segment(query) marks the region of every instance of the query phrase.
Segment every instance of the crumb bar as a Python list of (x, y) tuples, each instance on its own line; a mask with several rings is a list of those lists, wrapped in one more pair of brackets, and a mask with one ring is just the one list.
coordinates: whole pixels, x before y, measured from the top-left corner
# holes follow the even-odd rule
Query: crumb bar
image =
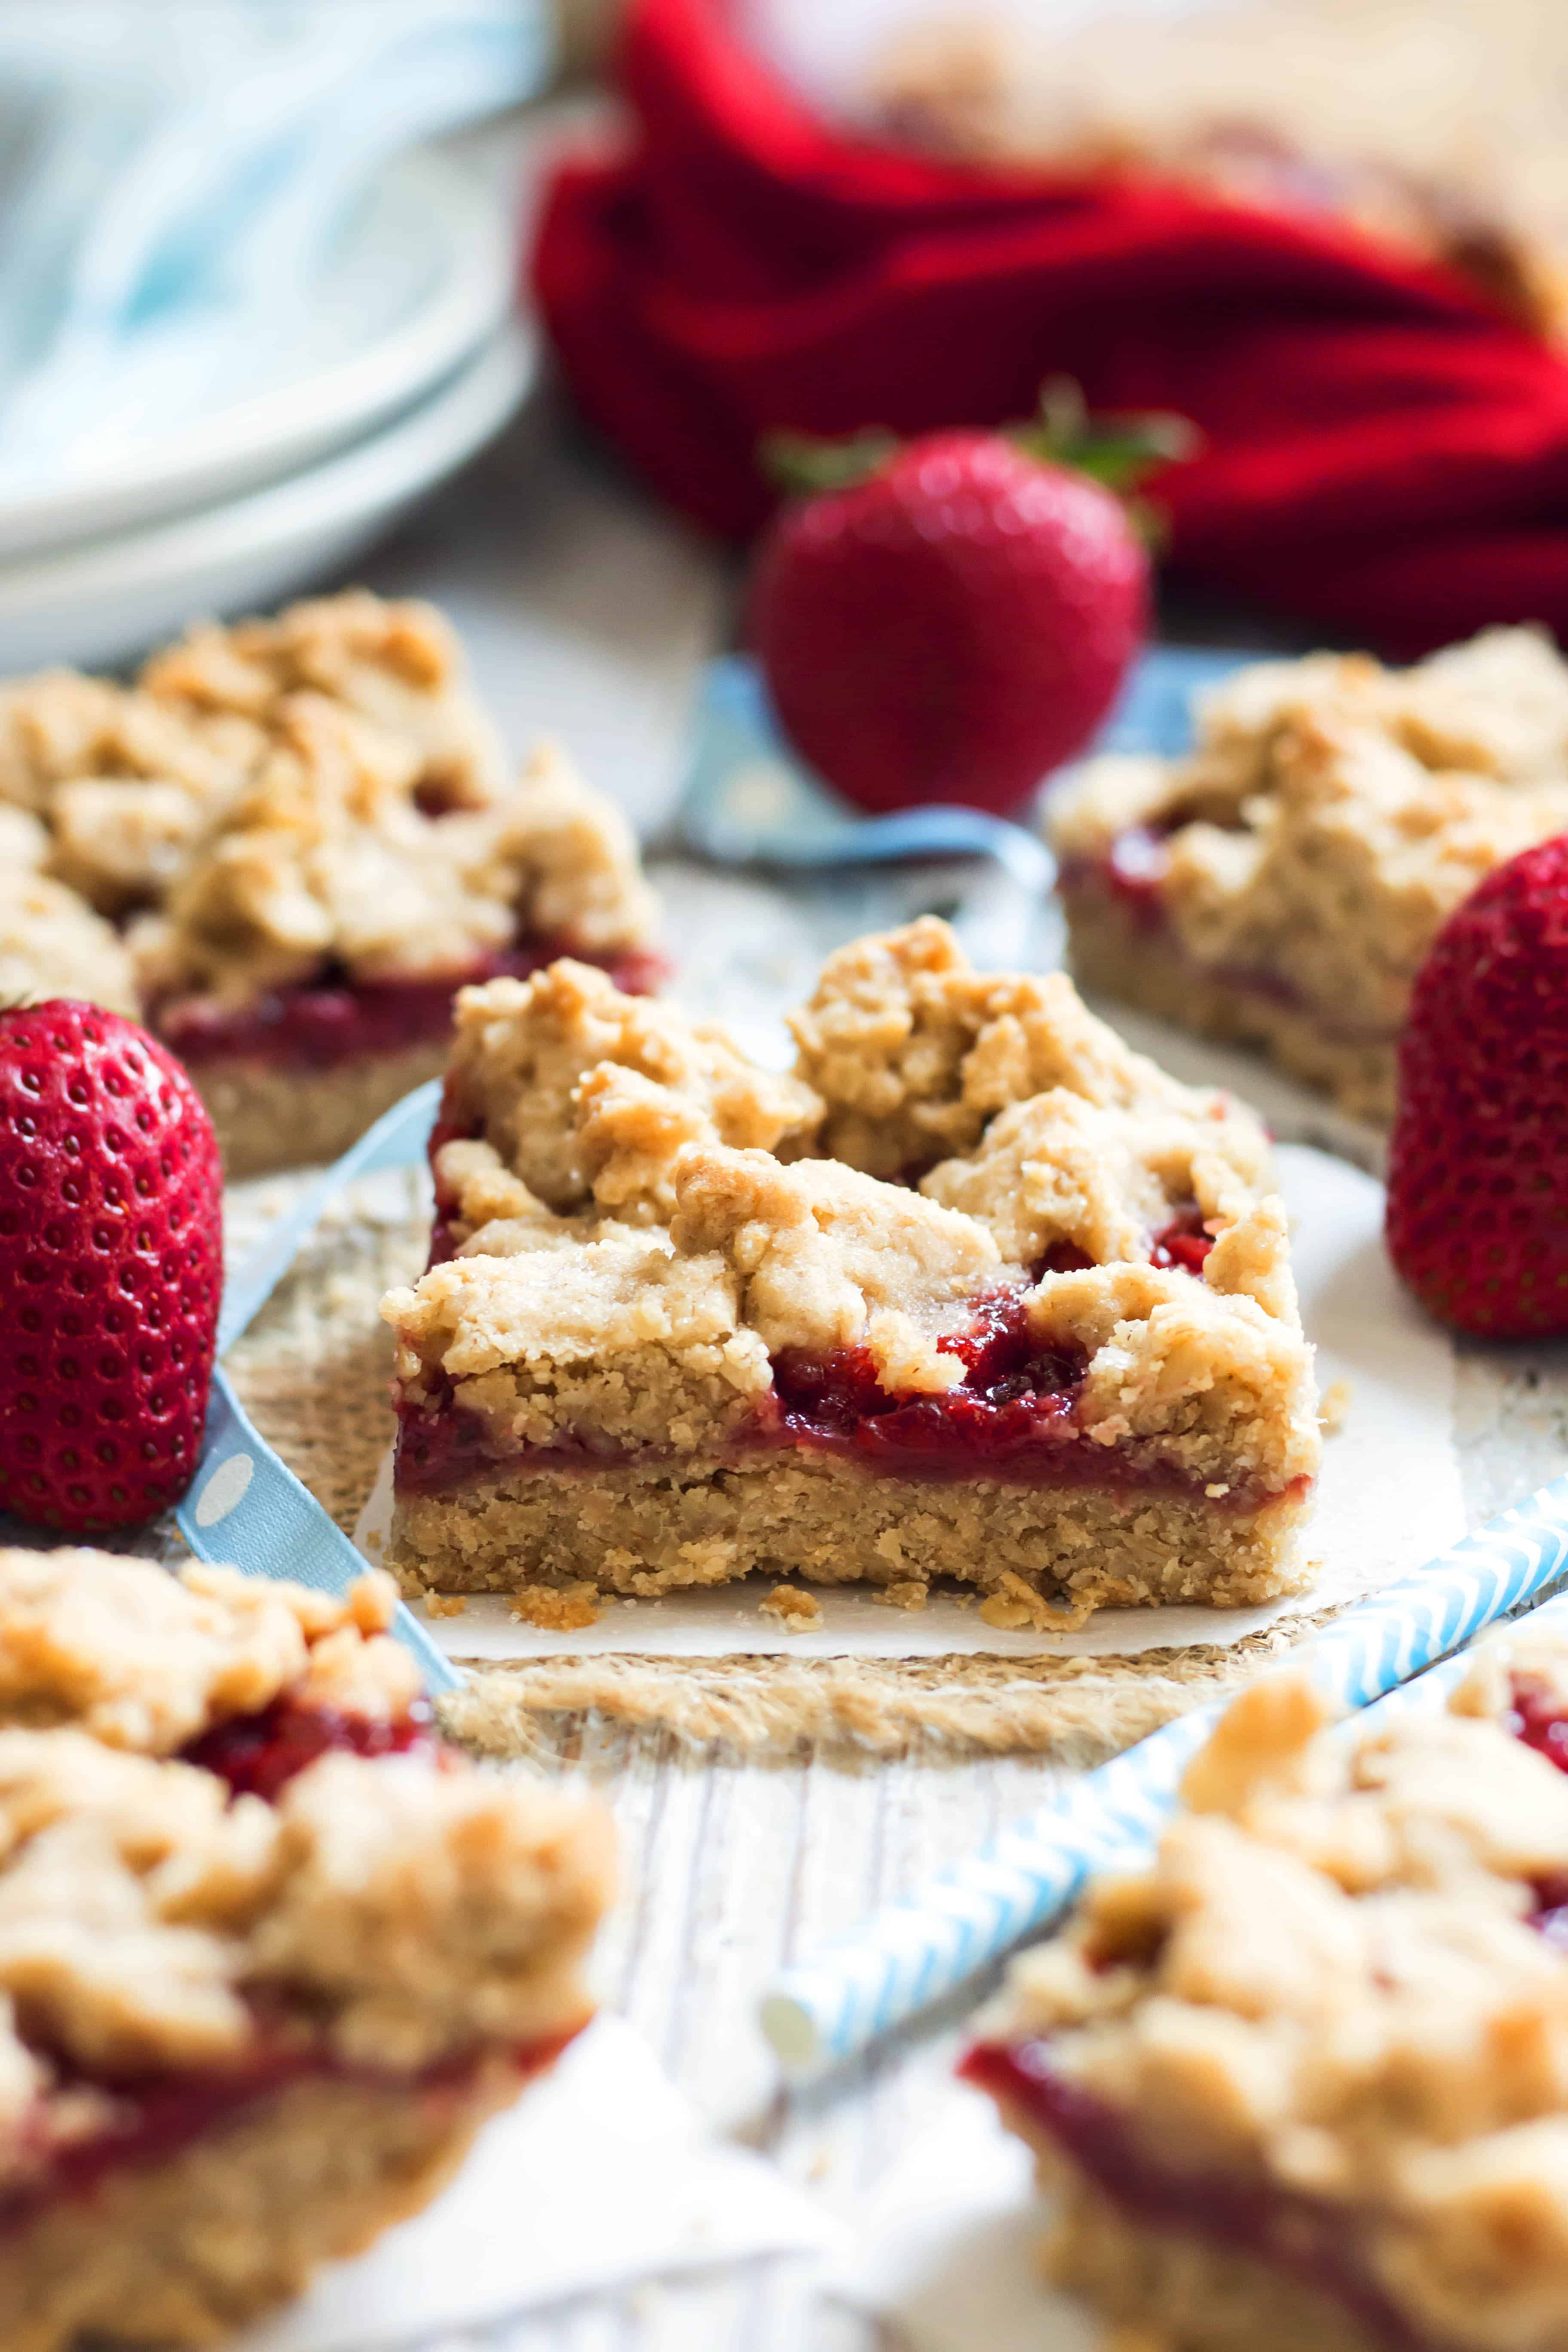
[(482, 2122), (553, 2060), (591, 2013), (579, 1966), (608, 1895), (608, 1827), (599, 1811), (531, 1782), (483, 1773), (440, 1740), (409, 1656), (386, 1633), (395, 1598), (386, 1578), (367, 1578), (343, 1601), (197, 1566), (177, 1578), (147, 1561), (80, 1551), (0, 1551), (0, 2338), (8, 2352), (64, 2352), (86, 2339), (163, 2347), (212, 2344), (427, 2201), (453, 2170)]
[(1500, 628), (1401, 672), (1362, 656), (1323, 656), (1250, 666), (1197, 699), (1194, 750), (1177, 761), (1109, 755), (1089, 762), (1052, 802), (1049, 820), (1069, 922), (1073, 967), (1081, 983), (1206, 1033), (1260, 1044), (1289, 1071), (1331, 1092), (1351, 1113), (1379, 1121), (1392, 1116), (1397, 1040), (1415, 976), (1442, 923), (1494, 866), (1568, 827), (1568, 667), (1543, 634)]
[(210, 1107), (230, 1175), (336, 1154), (389, 1104), (443, 1065), (452, 992), (461, 982), (536, 970), (565, 950), (609, 967), (626, 988), (652, 985), (660, 967), (650, 950), (655, 912), (625, 823), (546, 745), (516, 774), (468, 683), (456, 637), (435, 610), (356, 592), (294, 605), (275, 619), (200, 628), (149, 661), (132, 686), (58, 671), (0, 688), (0, 980), (17, 993), (79, 995), (146, 1019), (187, 1065)]
[(1155, 2352), (1560, 2352), (1568, 2327), (1568, 1643), (1523, 1629), (1484, 1644), (1449, 1713), (1395, 1717), (1386, 1728), (1337, 1727), (1304, 1676), (1265, 1678), (1235, 1703), (1188, 1773), (1183, 1804), (1149, 1869), (1096, 1885), (1064, 1937), (1019, 1960), (963, 2067), (1036, 2152), (1054, 2205), (1047, 2268)]
[(1086, 1012), (1065, 976), (976, 974), (944, 926), (931, 919), (841, 950), (793, 1023), (798, 1057), (787, 1076), (752, 1066), (720, 1028), (619, 992), (602, 973), (566, 961), (532, 978), (464, 991), (434, 1156), (438, 1213), (430, 1271), (383, 1304), (395, 1336), (399, 1432), (392, 1561), (408, 1591), (479, 1591), (579, 1583), (643, 1596), (746, 1574), (917, 1588), (942, 1575), (977, 1585), (1011, 1622), (1051, 1623), (1109, 1602), (1241, 1603), (1297, 1590), (1307, 1579), (1296, 1539), (1319, 1460), (1310, 1352), (1300, 1333), (1283, 1213), (1257, 1120), (1226, 1097), (1181, 1087)]

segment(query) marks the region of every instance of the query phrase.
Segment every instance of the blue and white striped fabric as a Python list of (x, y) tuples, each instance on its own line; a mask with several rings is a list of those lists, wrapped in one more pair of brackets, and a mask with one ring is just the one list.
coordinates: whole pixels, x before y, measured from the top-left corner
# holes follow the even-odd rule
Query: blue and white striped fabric
[[(1178, 1719), (1072, 1787), (977, 1853), (943, 1870), (911, 1895), (831, 1941), (777, 1981), (762, 2004), (762, 2023), (782, 2060), (792, 2071), (811, 2074), (843, 2060), (951, 1991), (1058, 1916), (1091, 1874), (1107, 1866), (1128, 1867), (1149, 1851), (1172, 1807), (1183, 1773), (1224, 1707), (1221, 1701)], [(1484, 1627), (1543, 1593), (1568, 1567), (1568, 1481), (1565, 1476), (1458, 1544), (1418, 1573), (1350, 1611), (1292, 1659), (1347, 1708), (1362, 1708), (1448, 1655)], [(1407, 1703), (1436, 1705), (1459, 1668), (1415, 1686)], [(1542, 1612), (1552, 1622), (1568, 1625), (1568, 1597)]]

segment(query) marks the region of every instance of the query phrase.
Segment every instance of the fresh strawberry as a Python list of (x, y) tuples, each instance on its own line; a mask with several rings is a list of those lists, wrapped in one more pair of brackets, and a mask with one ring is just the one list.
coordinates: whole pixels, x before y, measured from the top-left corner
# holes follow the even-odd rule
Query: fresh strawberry
[(1433, 1315), (1461, 1330), (1491, 1339), (1568, 1334), (1568, 836), (1530, 849), (1493, 871), (1445, 924), (1418, 975), (1400, 1048), (1397, 1109), (1389, 1165), (1386, 1234), (1395, 1268)]
[(132, 1023), (88, 1003), (59, 1000), (0, 1013), (0, 1507), (38, 1525), (79, 1534), (139, 1524), (178, 1499), (193, 1478), (205, 1422), (222, 1282), (221, 1171), (211, 1120), (187, 1077), (165, 1049)]
[(1012, 434), (949, 429), (902, 444), (875, 433), (842, 446), (777, 436), (769, 448), (784, 480), (826, 487), (782, 509), (760, 548), (750, 598), (750, 633), (783, 728), (817, 773), (860, 807), (881, 811), (918, 803), (960, 803), (1009, 814), (1022, 806), (1047, 774), (1084, 750), (1110, 707), (1147, 631), (1150, 561), (1127, 509), (1101, 480), (1130, 484), (1152, 462), (1179, 453), (1174, 419), (1089, 428), (1072, 387), (1048, 392), (1044, 423)]

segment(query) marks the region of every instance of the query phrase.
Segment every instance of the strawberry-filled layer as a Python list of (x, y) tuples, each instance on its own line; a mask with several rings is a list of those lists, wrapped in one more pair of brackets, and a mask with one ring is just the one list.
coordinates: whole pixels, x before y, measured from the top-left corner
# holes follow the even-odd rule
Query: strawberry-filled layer
[[(1301, 2284), (1333, 2296), (1373, 2339), (1392, 2352), (1446, 2352), (1390, 2303), (1372, 2274), (1343, 2208), (1324, 2205), (1257, 2179), (1171, 2169), (1142, 2149), (1116, 2109), (1056, 2069), (1048, 2039), (975, 2046), (962, 2062), (960, 2074), (1005, 2102), (1051, 2139), (1119, 2210), (1140, 2225), (1160, 2232), (1186, 2235), (1256, 2258)], [(1504, 1727), (1562, 1770), (1568, 1771), (1568, 1709), (1545, 1683), (1523, 1675), (1515, 1678)], [(1568, 1872), (1537, 1883), (1530, 1923), (1556, 1947), (1568, 1952)]]
[[(1249, 1511), (1305, 1494), (1305, 1479), (1275, 1492), (1239, 1477), (1215, 1496), (1212, 1471), (1195, 1478), (1135, 1438), (1105, 1446), (1086, 1437), (1078, 1414), (1086, 1360), (1079, 1350), (1042, 1342), (1029, 1319), (1027, 1285), (997, 1292), (979, 1304), (967, 1328), (939, 1339), (939, 1350), (960, 1360), (963, 1377), (952, 1389), (938, 1393), (887, 1391), (868, 1349), (853, 1346), (821, 1355), (786, 1349), (773, 1360), (773, 1386), (741, 1428), (731, 1427), (714, 1456), (736, 1468), (784, 1450), (839, 1459), (869, 1474), (921, 1482), (953, 1482), (979, 1477), (1022, 1488), (1059, 1487), (1176, 1495), (1222, 1512)], [(395, 1483), (400, 1496), (441, 1494), (499, 1473), (593, 1471), (679, 1459), (669, 1449), (609, 1445), (591, 1429), (561, 1434), (545, 1445), (513, 1445), (463, 1405), (459, 1389), (445, 1380), (431, 1396), (400, 1399)], [(1178, 1213), (1155, 1239), (1155, 1263), (1199, 1275), (1212, 1242), (1193, 1210)]]
[(258, 2042), (242, 2065), (135, 2080), (108, 2081), (68, 2071), (56, 2063), (58, 2088), (93, 2094), (104, 2105), (103, 2121), (87, 2136), (51, 2147), (41, 2124), (30, 2143), (24, 2125), (13, 2179), (0, 2186), (0, 2242), (60, 2201), (89, 2199), (108, 2178), (121, 2170), (140, 2173), (241, 2122), (254, 2106), (307, 2080), (335, 2080), (395, 2094), (399, 2100), (458, 2108), (484, 2069), (500, 2056), (510, 2061), (521, 2084), (548, 2069), (582, 2025), (509, 2048), (493, 2045), (452, 2058), (416, 2074), (395, 2074), (339, 2063), (326, 2052), (275, 2032), (270, 2036), (258, 2021)]
[(525, 978), (565, 954), (599, 966), (625, 993), (653, 993), (668, 971), (662, 958), (649, 951), (588, 952), (562, 939), (524, 939), (510, 948), (442, 974), (401, 980), (355, 981), (345, 972), (330, 973), (310, 983), (268, 993), (241, 1008), (224, 1008), (206, 999), (180, 999), (153, 1009), (153, 1024), (171, 1048), (191, 1066), (234, 1058), (320, 1069), (423, 1044), (439, 1044), (449, 1033), (451, 1000), (457, 988), (501, 977)]
[[(44, 2045), (35, 2045), (54, 2076), (54, 2091), (92, 2094), (101, 2113), (89, 2132), (66, 2138), (50, 2137), (50, 2105), (41, 2104), (33, 2126), (23, 2125), (19, 2146), (5, 2152), (8, 2178), (0, 2183), (0, 2237), (22, 2227), (58, 2200), (84, 2198), (120, 2168), (141, 2170), (238, 2121), (252, 2105), (307, 2079), (330, 2078), (397, 2090), (398, 2095), (458, 2105), (485, 2065), (500, 2053), (508, 2056), (521, 2081), (546, 2069), (578, 2028), (498, 2052), (491, 2047), (465, 2053), (411, 2075), (346, 2065), (258, 2004), (255, 2042), (240, 2063), (173, 2074), (117, 2078), (90, 2074)], [(418, 1753), (438, 1767), (446, 1754), (427, 1703), (420, 1699), (391, 1722), (306, 1705), (284, 1696), (265, 1709), (217, 1724), (182, 1750), (182, 1759), (226, 1780), (233, 1793), (274, 1800), (292, 1778), (330, 1750), (371, 1757)]]
[(1301, 2285), (1334, 2298), (1373, 2341), (1393, 2352), (1446, 2352), (1413, 2326), (1380, 2290), (1342, 2210), (1268, 2185), (1215, 2173), (1175, 2171), (1145, 2154), (1118, 2111), (1054, 2069), (1048, 2043), (1034, 2041), (1010, 2045), (980, 2044), (966, 2054), (960, 2074), (1004, 2103), (1063, 2151), (1080, 2172), (1132, 2222), (1152, 2231), (1192, 2238), (1259, 2261)]
[(445, 1752), (434, 1727), (433, 1711), (426, 1701), (416, 1701), (405, 1714), (390, 1721), (364, 1717), (339, 1710), (301, 1705), (285, 1696), (262, 1711), (230, 1718), (204, 1733), (183, 1751), (183, 1759), (226, 1780), (234, 1794), (254, 1794), (272, 1802), (290, 1780), (323, 1755), (335, 1749), (366, 1757), (416, 1753), (437, 1763)]

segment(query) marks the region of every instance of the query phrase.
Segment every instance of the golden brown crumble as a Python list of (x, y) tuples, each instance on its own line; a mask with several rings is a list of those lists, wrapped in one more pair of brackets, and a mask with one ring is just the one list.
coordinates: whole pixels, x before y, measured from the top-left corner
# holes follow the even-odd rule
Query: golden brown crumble
[(439, 1771), (424, 1757), (328, 1753), (296, 1776), (270, 1805), (168, 1752), (213, 1722), (262, 1709), (277, 1696), (351, 1713), (402, 1711), (418, 1690), (408, 1660), (385, 1633), (395, 1601), (387, 1579), (367, 1576), (343, 1601), (199, 1566), (176, 1578), (149, 1562), (79, 1550), (0, 1554), (0, 2180), (58, 2135), (94, 2124), (97, 2095), (72, 2086), (72, 2067), (90, 2076), (176, 2070), (240, 2058), (257, 2037), (256, 2001), (309, 2026), (340, 2059), (384, 2070), (417, 2069), (485, 2042), (522, 2042), (576, 2024), (587, 2008), (575, 1971), (607, 1895), (607, 1832), (601, 1815), (539, 1785), (490, 1777), (455, 1759)]
[(602, 1612), (597, 1589), (590, 1583), (581, 1582), (563, 1587), (542, 1585), (520, 1585), (511, 1596), (511, 1617), (539, 1630), (563, 1632), (584, 1630), (597, 1622)]
[(691, 1148), (681, 1154), (675, 1171), (671, 1239), (678, 1252), (710, 1252), (733, 1275), (741, 1318), (772, 1358), (792, 1348), (819, 1358), (838, 1348), (864, 1346), (888, 1391), (942, 1393), (962, 1382), (963, 1362), (936, 1346), (937, 1338), (963, 1323), (977, 1292), (1022, 1271), (1005, 1266), (984, 1223), (827, 1160), (783, 1166), (766, 1153)]
[(1087, 1011), (1065, 974), (989, 975), (974, 972), (950, 927), (929, 916), (896, 931), (857, 940), (828, 958), (813, 997), (790, 1021), (799, 1050), (797, 1070), (826, 1105), (817, 1148), (874, 1176), (911, 1181), (941, 1160), (972, 1151), (996, 1112), (1058, 1088), (1105, 1108), (1214, 1105), (1218, 1099), (1179, 1087)]
[[(605, 974), (567, 959), (524, 982), (502, 979), (458, 993), (445, 1115), (490, 1146), (495, 1160), (444, 1159), (437, 1166), (444, 1185), (500, 1167), (553, 1213), (572, 1213), (594, 1207), (632, 1223), (653, 1223), (669, 1213), (668, 1169), (682, 1143), (701, 1140), (791, 1154), (814, 1135), (820, 1107), (807, 1088), (752, 1065), (718, 1024), (689, 1022), (673, 1008), (621, 993)], [(517, 1209), (458, 1202), (459, 1222), (474, 1224)]]
[(64, 885), (19, 860), (12, 847), (10, 826), (0, 827), (0, 1001), (10, 1003), (57, 997), (81, 998), (133, 1017), (140, 1007), (131, 959), (111, 927)]
[(818, 1630), (824, 1622), (824, 1614), (820, 1602), (815, 1594), (782, 1582), (773, 1588), (758, 1604), (760, 1612), (775, 1620), (786, 1633), (798, 1633)]
[[(437, 1169), (458, 1255), (385, 1300), (403, 1402), (436, 1413), (454, 1403), (480, 1425), (489, 1461), (550, 1444), (613, 1456), (646, 1448), (711, 1483), (728, 1449), (747, 1441), (781, 1355), (864, 1349), (889, 1393), (942, 1393), (963, 1380), (963, 1360), (940, 1344), (998, 1289), (1026, 1292), (1026, 1312), (1045, 1348), (1087, 1359), (1074, 1419), (1091, 1448), (1132, 1442), (1143, 1461), (1256, 1509), (1259, 1496), (1305, 1492), (1319, 1458), (1309, 1349), (1301, 1338), (1284, 1222), (1258, 1122), (1226, 1097), (1181, 1087), (1087, 1013), (1066, 979), (974, 975), (945, 927), (928, 920), (840, 951), (799, 1021), (799, 1075), (784, 1080), (752, 1066), (719, 1028), (619, 994), (602, 974), (566, 961), (528, 982), (464, 991), (446, 1112), (473, 1134), (443, 1147)], [(1200, 1277), (1150, 1263), (1155, 1237), (1176, 1214), (1201, 1218), (1214, 1243)], [(668, 1577), (706, 1580), (710, 1563), (672, 1533)], [(1029, 1274), (1060, 1244), (1094, 1261), (1079, 1273)], [(936, 1160), (917, 1191), (867, 1171)], [(933, 1567), (879, 1552), (892, 1580), (919, 1582)], [(1283, 1521), (1275, 1529), (1282, 1591), (1296, 1580)], [(1237, 1519), (1237, 1547), (1267, 1540)], [(724, 1534), (725, 1573), (744, 1572)], [(836, 1135), (861, 1165), (826, 1152)], [(601, 1577), (585, 1528), (584, 1569)]]
[[(1394, 1047), (1415, 976), (1442, 922), (1495, 865), (1568, 826), (1568, 666), (1534, 630), (1493, 630), (1405, 671), (1386, 670), (1365, 656), (1322, 656), (1252, 667), (1198, 698), (1194, 750), (1177, 761), (1112, 757), (1090, 762), (1053, 804), (1052, 838), (1064, 865), (1076, 960), (1094, 981), (1175, 1016), (1258, 1037), (1304, 1075), (1333, 1083), (1350, 1108), (1376, 1112), (1388, 1108)], [(1118, 837), (1139, 826), (1153, 833), (1143, 859), (1164, 923), (1160, 931), (1122, 917), (1099, 880)], [(1296, 1025), (1317, 1033), (1319, 1057), (1292, 1035)], [(1173, 954), (1192, 985), (1176, 985)]]
[[(1110, 2105), (1142, 2150), (1176, 2173), (1205, 2169), (1318, 2200), (1343, 2213), (1347, 2235), (1414, 2335), (1489, 2352), (1548, 2352), (1568, 2331), (1568, 1977), (1562, 1952), (1530, 1924), (1540, 1894), (1568, 1872), (1568, 1777), (1514, 1737), (1508, 1717), (1513, 1677), (1524, 1675), (1568, 1696), (1568, 1645), (1525, 1630), (1484, 1645), (1448, 1715), (1343, 1733), (1306, 1679), (1289, 1675), (1258, 1683), (1233, 1706), (1186, 1776), (1184, 1802), (1150, 1868), (1093, 1887), (1067, 1936), (1016, 1962), (1005, 1995), (982, 2023), (986, 2039), (1050, 2038), (1054, 2068)], [(1183, 2345), (1230, 2342), (1194, 2324)]]
[[(149, 662), (132, 687), (57, 670), (0, 689), (0, 809), (32, 820), (46, 876), (26, 923), (0, 907), (0, 952), (26, 957), (32, 929), (40, 979), (52, 986), (65, 948), (62, 909), (77, 910), (79, 968), (72, 991), (119, 1003), (203, 994), (231, 1005), (312, 976), (329, 961), (363, 979), (458, 971), (519, 934), (567, 938), (590, 952), (647, 943), (655, 914), (626, 826), (547, 745), (513, 779), (495, 732), (472, 695), (454, 634), (435, 609), (353, 592), (226, 629), (204, 625)], [(89, 911), (129, 921), (129, 968), (112, 969)]]
[(237, 1570), (195, 1563), (178, 1579), (143, 1560), (80, 1549), (45, 1552), (0, 1549), (0, 1723), (38, 1728), (74, 1724), (107, 1744), (156, 1756), (170, 1755), (216, 1720), (261, 1710), (286, 1689), (316, 1703), (384, 1720), (403, 1712), (420, 1688), (414, 1661), (388, 1634), (397, 1597), (390, 1578), (369, 1572), (342, 1601), (301, 1586), (242, 1576)]

